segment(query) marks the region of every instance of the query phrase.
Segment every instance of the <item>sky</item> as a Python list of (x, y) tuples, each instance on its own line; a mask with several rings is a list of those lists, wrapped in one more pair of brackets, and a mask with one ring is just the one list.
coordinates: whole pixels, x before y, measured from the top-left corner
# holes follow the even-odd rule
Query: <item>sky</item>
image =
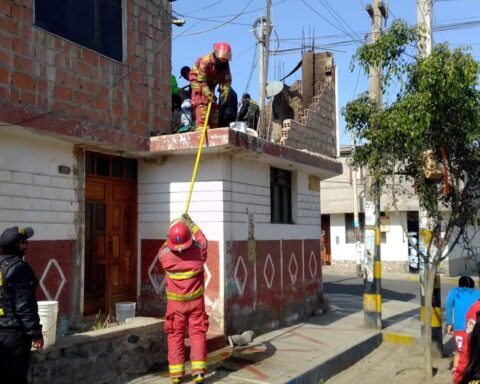
[[(301, 59), (302, 52), (315, 45), (315, 52), (332, 51), (337, 67), (339, 109), (343, 107), (358, 94), (368, 90), (368, 79), (358, 67), (351, 71), (352, 56), (360, 45), (369, 39), (371, 20), (365, 9), (367, 0), (271, 0), (271, 18), (273, 25), (269, 50), (277, 52), (269, 57), (268, 81), (278, 80), (289, 73)], [(171, 3), (174, 17), (183, 18), (186, 23), (181, 28), (172, 24), (172, 72), (179, 80), (179, 86), (186, 85), (185, 80), (179, 78), (181, 66), (186, 65), (192, 67), (196, 59), (211, 51), (213, 43), (225, 41), (232, 45), (233, 59), (230, 65), (233, 79), (232, 86), (239, 95), (247, 91), (257, 102), (259, 98), (259, 73), (257, 41), (252, 31), (255, 20), (266, 15), (266, 0), (177, 0)], [(480, 0), (433, 0), (433, 44), (448, 42), (451, 48), (468, 46), (476, 60), (480, 61)], [(401, 19), (412, 25), (416, 23), (416, 0), (389, 0), (386, 28), (397, 19)], [(343, 116), (339, 113), (340, 145), (351, 145), (351, 137), (345, 132)], [(399, 88), (398, 82), (390, 88), (384, 98), (387, 102), (392, 100)], [(301, 69), (283, 81), (288, 85), (301, 78)], [(411, 55), (416, 54), (413, 46)]]

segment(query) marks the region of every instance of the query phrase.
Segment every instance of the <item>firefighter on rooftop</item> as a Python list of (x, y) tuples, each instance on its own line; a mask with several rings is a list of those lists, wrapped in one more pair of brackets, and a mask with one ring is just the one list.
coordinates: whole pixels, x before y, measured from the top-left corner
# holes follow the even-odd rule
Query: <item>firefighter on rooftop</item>
[(192, 92), (192, 105), (195, 115), (196, 125), (197, 129), (202, 129), (205, 121), (209, 101), (212, 102), (208, 125), (209, 129), (218, 127), (218, 107), (215, 95), (215, 87), (219, 84), (222, 97), (224, 101), (228, 98), (228, 94), (232, 80), (229, 63), (232, 57), (231, 46), (227, 43), (223, 42), (221, 43), (215, 43), (213, 47), (213, 52), (209, 53), (201, 58), (197, 59), (189, 75)]

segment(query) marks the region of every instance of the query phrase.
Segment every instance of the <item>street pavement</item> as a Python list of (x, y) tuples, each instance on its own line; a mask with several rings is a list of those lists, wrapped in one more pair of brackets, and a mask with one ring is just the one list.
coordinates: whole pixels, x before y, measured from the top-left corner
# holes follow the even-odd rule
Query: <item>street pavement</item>
[[(382, 302), (382, 330), (370, 330), (363, 327), (362, 297), (339, 291), (328, 295), (331, 306), (331, 310), (317, 316), (311, 317), (300, 323), (264, 334), (254, 339), (252, 343), (246, 347), (224, 348), (210, 353), (208, 357), (209, 372), (206, 376), (205, 383), (219, 383), (240, 384), (244, 383), (273, 384), (316, 384), (331, 377), (354, 364), (380, 345), (384, 341), (405, 344), (417, 343), (420, 339), (419, 306), (416, 302), (387, 299)], [(143, 376), (128, 383), (139, 384), (170, 383), (168, 372), (164, 371)], [(326, 280), (342, 280), (341, 276), (326, 276)], [(410, 279), (408, 274), (401, 274), (394, 279)], [(191, 376), (186, 376), (184, 383), (192, 382)]]

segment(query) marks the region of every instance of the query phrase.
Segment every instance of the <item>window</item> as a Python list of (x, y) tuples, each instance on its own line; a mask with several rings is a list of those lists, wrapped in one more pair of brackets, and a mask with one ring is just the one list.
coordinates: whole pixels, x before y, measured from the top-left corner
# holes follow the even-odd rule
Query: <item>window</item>
[(289, 224), (293, 223), (292, 218), (292, 173), (286, 170), (270, 167), (270, 182), (271, 212), (271, 223), (282, 223)]
[[(354, 224), (354, 213), (345, 213), (345, 229), (346, 243), (351, 244), (355, 243)], [(365, 216), (363, 212), (359, 212), (360, 236), (360, 242), (364, 244), (365, 236)], [(386, 243), (386, 232), (381, 232), (381, 243), (384, 244)], [(381, 212), (380, 215), (385, 216), (385, 212)]]
[(91, 49), (122, 62), (123, 56), (122, 33), (122, 0), (35, 0), (35, 25)]
[(87, 151), (85, 155), (85, 171), (87, 175), (94, 175), (132, 180), (137, 180), (137, 161), (133, 159), (89, 152)]
[[(345, 216), (345, 229), (346, 243), (355, 243), (354, 220), (354, 214), (352, 213), (346, 213)], [(365, 226), (365, 218), (364, 213), (359, 213), (360, 236), (360, 242), (364, 244)]]

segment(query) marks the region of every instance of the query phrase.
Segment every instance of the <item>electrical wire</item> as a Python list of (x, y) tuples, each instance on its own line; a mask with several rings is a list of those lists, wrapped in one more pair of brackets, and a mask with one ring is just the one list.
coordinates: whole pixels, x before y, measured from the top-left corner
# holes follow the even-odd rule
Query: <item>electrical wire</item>
[(234, 16), (230, 19), (216, 26), (203, 30), (190, 33), (187, 34), (183, 33), (180, 35), (183, 37), (195, 35), (205, 33), (222, 27), (230, 23), (234, 20), (235, 20), (245, 13), (245, 12), (248, 7), (253, 1), (254, 0), (249, 0), (245, 6), (240, 13)]
[(252, 62), (250, 71), (246, 86), (245, 85), (244, 93), (246, 93), (249, 88), (250, 84), (253, 74), (254, 71), (258, 62), (258, 45), (259, 44), (255, 43), (255, 50), (252, 58)]

